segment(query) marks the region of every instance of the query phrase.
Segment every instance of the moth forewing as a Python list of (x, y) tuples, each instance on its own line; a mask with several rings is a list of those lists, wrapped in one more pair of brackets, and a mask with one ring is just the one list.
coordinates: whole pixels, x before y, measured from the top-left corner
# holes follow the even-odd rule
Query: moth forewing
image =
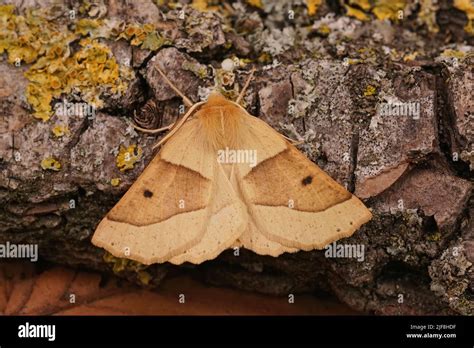
[(369, 210), (354, 196), (331, 178), (293, 146), (287, 142), (287, 148), (275, 156), (268, 159), (246, 174), (242, 174), (239, 180), (245, 201), (249, 209), (249, 213), (254, 220), (257, 228), (265, 237), (286, 247), (304, 250), (321, 249), (333, 241), (352, 235), (361, 225), (370, 220), (372, 216)]

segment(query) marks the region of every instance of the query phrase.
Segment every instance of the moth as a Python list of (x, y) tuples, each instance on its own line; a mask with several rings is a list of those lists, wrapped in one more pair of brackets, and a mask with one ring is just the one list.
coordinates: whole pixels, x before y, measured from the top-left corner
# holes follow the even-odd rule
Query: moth
[(163, 78), (190, 108), (158, 144), (162, 148), (131, 187), (98, 225), (92, 239), (93, 244), (106, 250), (117, 257), (123, 257), (148, 264), (169, 262), (178, 265), (186, 262), (197, 264), (216, 258), (220, 253), (229, 248), (242, 247), (258, 254), (276, 257), (282, 254), (323, 248), (334, 241), (350, 236), (362, 225), (371, 219), (371, 213), (360, 200), (335, 181), (305, 156), (286, 138), (260, 119), (249, 114), (240, 104), (254, 72), (252, 71), (236, 101), (230, 101), (217, 92), (212, 92), (207, 101), (194, 104), (176, 88), (161, 70), (157, 69)]

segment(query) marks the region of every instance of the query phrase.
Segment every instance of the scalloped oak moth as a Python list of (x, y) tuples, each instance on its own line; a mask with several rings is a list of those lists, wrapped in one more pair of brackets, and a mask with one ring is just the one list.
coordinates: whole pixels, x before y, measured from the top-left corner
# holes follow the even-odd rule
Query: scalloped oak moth
[(207, 101), (194, 104), (187, 114), (193, 117), (173, 128), (164, 139), (162, 149), (121, 199), (98, 225), (92, 240), (95, 245), (104, 248), (115, 256), (128, 258), (146, 264), (169, 262), (173, 264), (191, 263), (198, 264), (215, 258), (224, 250), (234, 247), (242, 247), (262, 255), (278, 256), (286, 252), (321, 249), (332, 242), (351, 235), (373, 216), (359, 199), (342, 187), (302, 154), (289, 141), (263, 121), (249, 114), (238, 103), (247, 85), (235, 103), (216, 93), (211, 94)]

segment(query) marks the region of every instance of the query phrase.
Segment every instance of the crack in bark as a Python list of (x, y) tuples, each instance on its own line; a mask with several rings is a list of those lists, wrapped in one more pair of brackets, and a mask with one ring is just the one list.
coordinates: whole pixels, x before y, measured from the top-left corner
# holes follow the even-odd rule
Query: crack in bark
[(352, 194), (355, 190), (356, 179), (356, 175), (355, 172), (357, 168), (358, 158), (359, 140), (360, 134), (360, 130), (359, 126), (355, 126), (355, 129), (353, 130), (351, 142), (351, 173), (348, 185), (348, 191), (352, 192)]
[(441, 64), (423, 65), (424, 71), (435, 76), (436, 82), (436, 104), (435, 117), (437, 122), (439, 147), (444, 160), (449, 167), (456, 175), (465, 179), (470, 179), (469, 165), (458, 158), (457, 162), (453, 160), (453, 154), (451, 151), (458, 147), (457, 143), (461, 136), (456, 130), (455, 123), (455, 108), (449, 95), (448, 82), (450, 74), (447, 68)]

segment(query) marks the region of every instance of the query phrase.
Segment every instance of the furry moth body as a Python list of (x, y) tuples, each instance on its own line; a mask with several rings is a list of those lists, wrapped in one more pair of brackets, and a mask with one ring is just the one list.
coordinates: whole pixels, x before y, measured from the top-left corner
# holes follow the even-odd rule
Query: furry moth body
[[(98, 226), (92, 240), (95, 245), (104, 248), (115, 256), (128, 258), (147, 264), (169, 262), (177, 265), (186, 262), (198, 264), (216, 257), (224, 250), (234, 247), (242, 247), (263, 255), (277, 256), (285, 252), (319, 249), (334, 241), (351, 235), (363, 224), (371, 219), (371, 214), (361, 201), (337, 183), (262, 120), (250, 115), (239, 105), (218, 94), (213, 94), (195, 113), (193, 118), (183, 124), (168, 140), (137, 180)], [(244, 160), (246, 151), (253, 151), (254, 157), (251, 164)], [(234, 156), (221, 156), (224, 160), (217, 160), (224, 150), (233, 152)]]

